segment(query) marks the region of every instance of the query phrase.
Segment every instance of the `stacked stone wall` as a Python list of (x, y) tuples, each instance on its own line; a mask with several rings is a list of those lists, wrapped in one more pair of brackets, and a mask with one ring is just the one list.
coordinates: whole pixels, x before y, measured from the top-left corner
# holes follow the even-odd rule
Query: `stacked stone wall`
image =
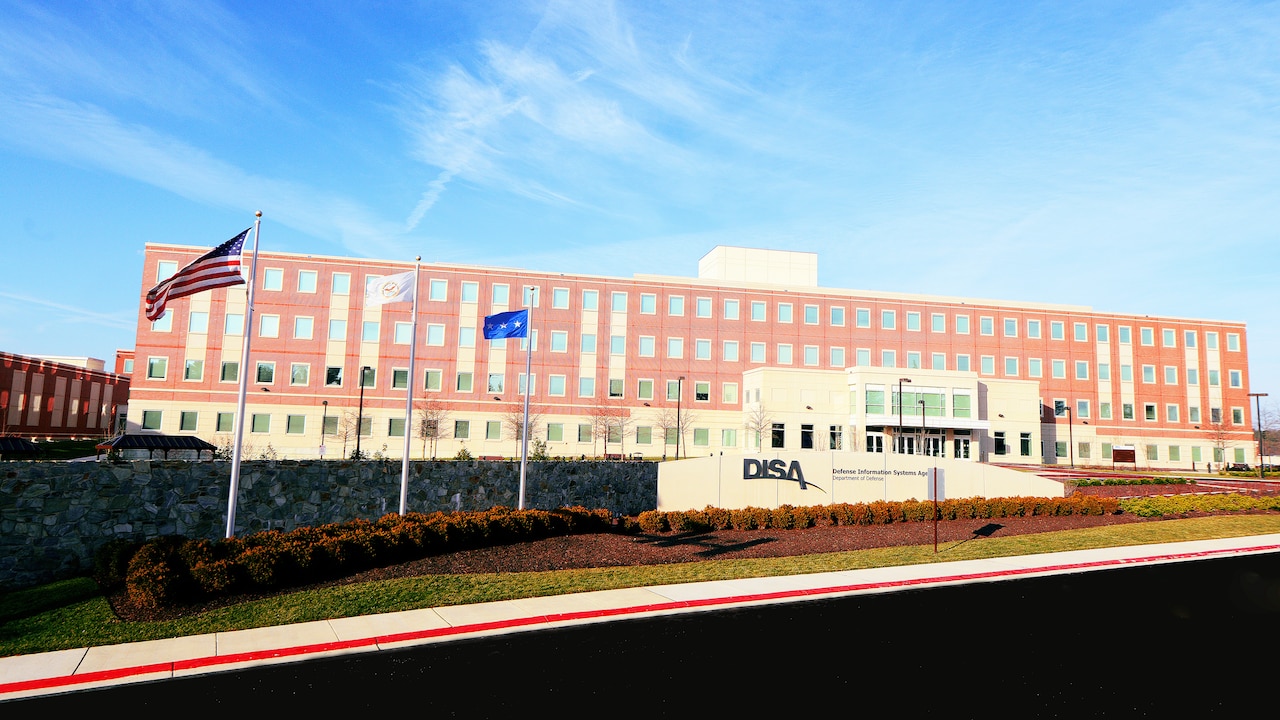
[[(111, 539), (144, 540), (163, 535), (218, 539), (225, 536), (231, 465), (226, 462), (140, 461), (80, 463), (0, 462), (0, 589), (22, 587), (89, 572), (95, 550)], [(400, 510), (401, 466), (400, 461), (246, 461), (241, 464), (235, 535), (379, 517)], [(657, 507), (657, 464), (645, 462), (582, 462), (548, 461), (527, 464), (524, 507), (534, 509), (580, 506), (631, 516)], [(495, 506), (519, 506), (520, 466), (518, 462), (486, 461), (411, 461), (405, 509), (410, 512), (486, 510)]]

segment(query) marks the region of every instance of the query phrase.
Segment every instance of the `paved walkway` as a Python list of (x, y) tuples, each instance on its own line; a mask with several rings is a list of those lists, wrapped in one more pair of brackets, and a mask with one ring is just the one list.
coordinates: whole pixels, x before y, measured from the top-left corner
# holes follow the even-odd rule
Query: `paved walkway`
[(0, 658), (0, 702), (120, 684), (152, 681), (344, 654), (377, 652), (418, 644), (446, 642), (470, 637), (609, 621), (618, 618), (679, 614), (761, 604), (793, 602), (842, 596), (1100, 570), (1139, 564), (1165, 563), (1280, 552), (1280, 534), (1217, 540), (1174, 543), (793, 576), (667, 585), (435, 608), (152, 641)]

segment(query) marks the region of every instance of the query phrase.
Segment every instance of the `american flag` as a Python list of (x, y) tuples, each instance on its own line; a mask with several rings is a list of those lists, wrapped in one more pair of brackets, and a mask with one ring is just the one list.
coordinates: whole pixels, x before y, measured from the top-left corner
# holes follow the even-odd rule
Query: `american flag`
[(146, 294), (146, 317), (153, 322), (163, 315), (168, 301), (211, 289), (245, 283), (241, 270), (241, 252), (246, 238), (252, 227), (248, 229), (205, 254), (170, 277), (160, 282)]

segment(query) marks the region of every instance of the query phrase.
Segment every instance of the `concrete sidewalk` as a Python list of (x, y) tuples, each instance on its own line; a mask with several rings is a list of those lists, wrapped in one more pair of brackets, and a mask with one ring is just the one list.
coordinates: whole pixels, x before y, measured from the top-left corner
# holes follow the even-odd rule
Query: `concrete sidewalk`
[(610, 621), (615, 619), (701, 612), (753, 605), (794, 602), (851, 595), (1102, 570), (1134, 565), (1178, 562), (1280, 552), (1280, 534), (1215, 540), (1173, 543), (792, 576), (666, 585), (433, 608), (127, 644), (0, 658), (0, 701), (70, 692), (111, 685), (152, 681), (345, 654), (378, 652), (418, 644), (447, 642), (464, 638)]

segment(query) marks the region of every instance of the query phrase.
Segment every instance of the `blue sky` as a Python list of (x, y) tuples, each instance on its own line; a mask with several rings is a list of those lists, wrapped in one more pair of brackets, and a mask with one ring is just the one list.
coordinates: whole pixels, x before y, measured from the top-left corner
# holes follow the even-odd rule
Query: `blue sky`
[(396, 259), (459, 262), (612, 275), (696, 273), (697, 259), (717, 243), (817, 252), (822, 286), (1087, 305), (1102, 311), (1247, 321), (1253, 390), (1280, 395), (1280, 4), (1191, 2), (660, 2), (447, 2), (173, 3), (10, 0), (0, 5), (0, 249), (7, 277), (0, 289), (0, 349), (26, 354), (90, 355), (108, 360), (134, 342), (145, 241), (214, 246), (249, 225), (261, 209), (263, 249)]

